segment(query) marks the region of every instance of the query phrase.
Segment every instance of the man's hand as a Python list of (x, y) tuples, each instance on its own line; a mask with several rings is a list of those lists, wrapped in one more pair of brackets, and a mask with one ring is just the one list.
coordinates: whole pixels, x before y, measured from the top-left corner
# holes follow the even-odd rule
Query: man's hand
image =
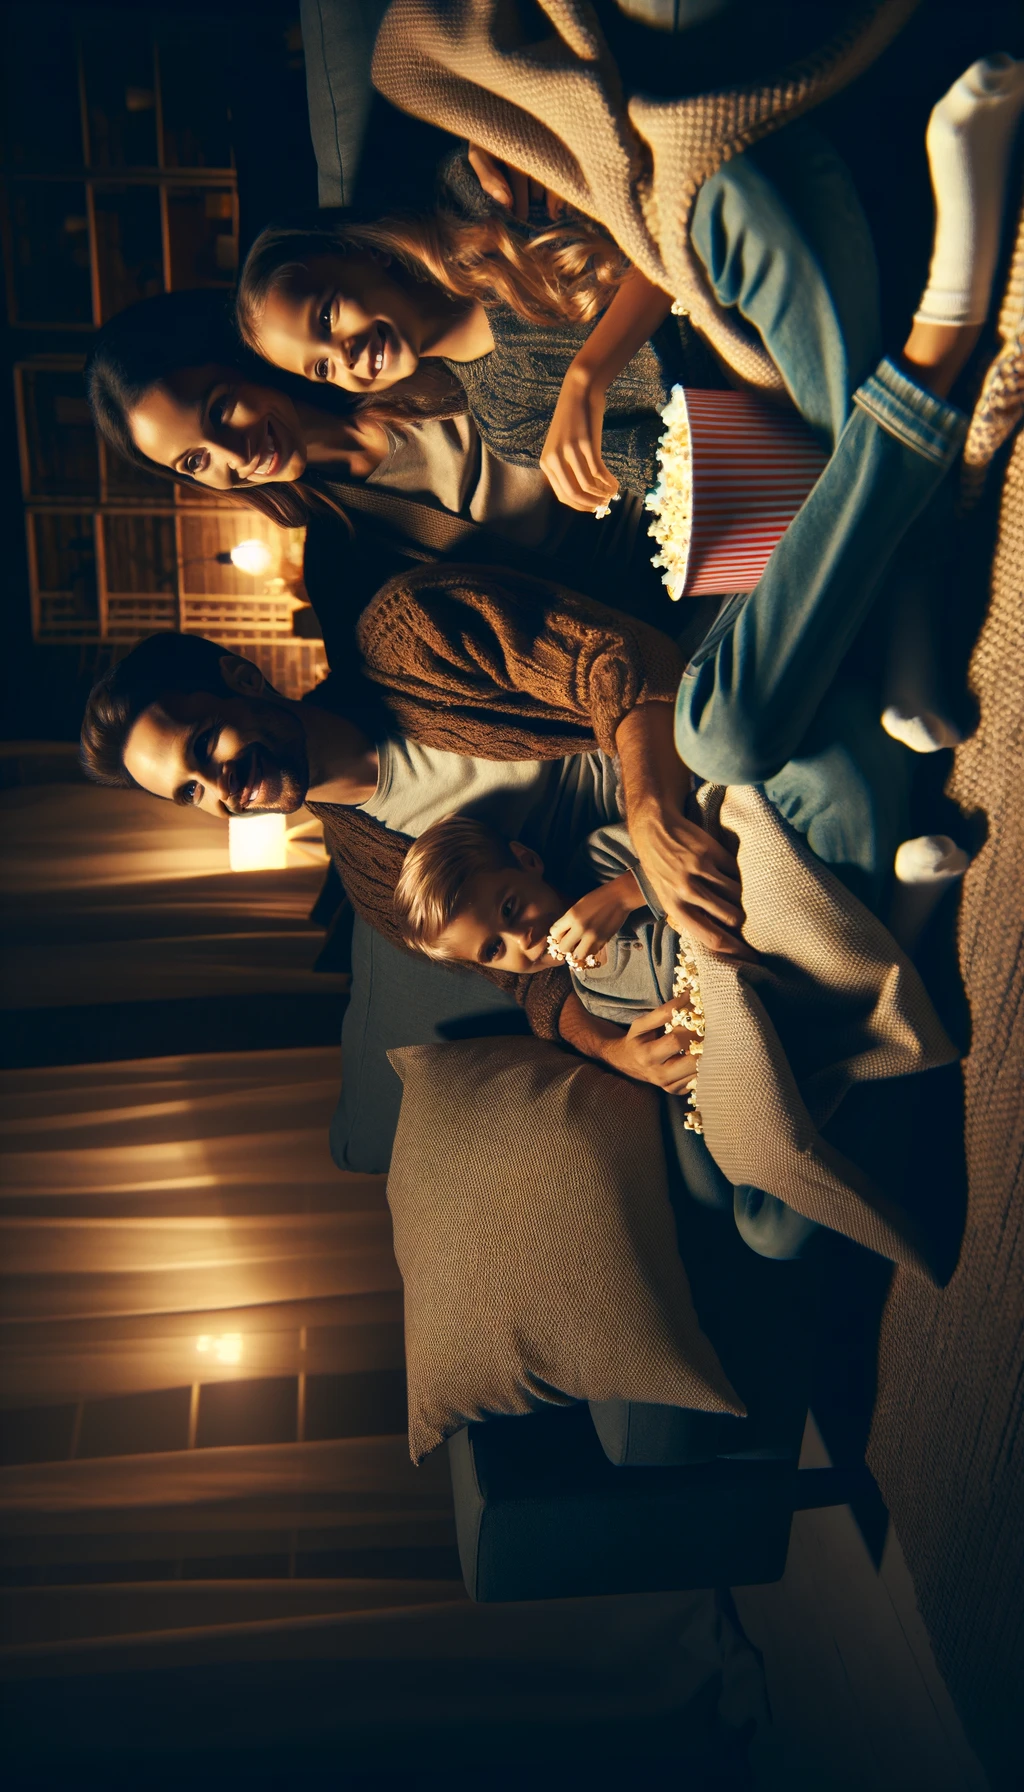
[(605, 385), (574, 360), (565, 375), (540, 457), (540, 466), (559, 501), (577, 511), (592, 512), (599, 506), (607, 503), (618, 493), (618, 482), (605, 465), (601, 450), (605, 403)]
[(646, 805), (630, 817), (631, 838), (642, 867), (674, 930), (696, 939), (711, 950), (740, 960), (755, 961), (756, 955), (738, 934), (744, 918), (736, 857), (698, 825), (668, 806)]
[(581, 898), (552, 925), (550, 936), (563, 954), (572, 956), (581, 972), (585, 969), (585, 959), (590, 956), (603, 964), (606, 945), (623, 925), (629, 914), (645, 905), (645, 899), (633, 873), (628, 870)]
[(618, 1038), (607, 1038), (601, 1052), (602, 1059), (622, 1074), (638, 1081), (650, 1083), (672, 1094), (682, 1095), (694, 1086), (699, 1060), (689, 1049), (694, 1038), (681, 1028), (666, 1034), (664, 1028), (680, 1005), (678, 998), (646, 1014), (638, 1016), (625, 1032), (615, 1028)]
[(470, 144), (468, 159), (484, 191), (496, 204), (509, 211), (519, 220), (525, 222), (528, 216), (530, 205), (544, 203), (550, 220), (557, 221), (566, 211), (566, 203), (560, 196), (531, 178), (526, 173), (500, 161), (478, 145)]

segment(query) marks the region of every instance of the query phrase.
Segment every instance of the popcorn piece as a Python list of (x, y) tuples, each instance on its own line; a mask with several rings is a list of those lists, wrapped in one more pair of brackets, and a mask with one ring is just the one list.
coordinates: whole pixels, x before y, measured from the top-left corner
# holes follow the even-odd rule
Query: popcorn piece
[[(691, 1007), (673, 1008), (671, 1020), (663, 1026), (666, 1034), (680, 1029), (691, 1035), (687, 1049), (695, 1059), (703, 1054), (706, 1024), (699, 986), (698, 968), (691, 946), (684, 940), (680, 939), (672, 988), (672, 998), (689, 998)], [(684, 1115), (684, 1128), (702, 1135), (704, 1131), (694, 1089), (687, 1095), (687, 1106), (690, 1111)]]

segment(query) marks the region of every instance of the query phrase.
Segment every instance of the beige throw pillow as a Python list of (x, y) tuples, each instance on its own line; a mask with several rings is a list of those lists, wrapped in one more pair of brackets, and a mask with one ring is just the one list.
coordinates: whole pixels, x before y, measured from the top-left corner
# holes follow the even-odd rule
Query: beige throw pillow
[(656, 1093), (539, 1040), (507, 1037), (396, 1049), (387, 1055), (405, 1085), (388, 1185), (397, 1260), (403, 1277), (411, 1455), (416, 1463), (468, 1421), (496, 1414), (525, 1414), (546, 1403), (622, 1399), (738, 1414), (746, 1413), (698, 1322), (678, 1248), (668, 1193)]

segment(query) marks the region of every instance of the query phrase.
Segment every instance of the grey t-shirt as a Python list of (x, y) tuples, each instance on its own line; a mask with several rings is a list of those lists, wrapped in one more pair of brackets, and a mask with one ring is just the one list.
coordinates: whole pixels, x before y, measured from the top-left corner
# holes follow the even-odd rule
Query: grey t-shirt
[(471, 813), (539, 852), (552, 876), (564, 876), (570, 856), (594, 830), (622, 818), (622, 803), (618, 760), (597, 750), (553, 760), (501, 761), (467, 757), (394, 736), (378, 743), (379, 771), (377, 790), (360, 809), (393, 830), (418, 838), (431, 824), (453, 813)]

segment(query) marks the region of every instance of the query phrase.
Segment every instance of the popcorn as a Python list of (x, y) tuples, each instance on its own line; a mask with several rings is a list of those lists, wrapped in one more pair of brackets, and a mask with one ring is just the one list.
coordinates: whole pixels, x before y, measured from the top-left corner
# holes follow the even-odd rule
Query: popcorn
[(657, 483), (645, 500), (645, 509), (653, 513), (654, 520), (649, 524), (649, 532), (662, 551), (652, 557), (652, 566), (664, 568), (663, 580), (672, 601), (678, 601), (684, 593), (688, 565), (693, 513), (692, 444), (684, 390), (676, 384), (661, 414), (666, 427), (657, 449), (661, 469)]
[(621, 492), (616, 491), (608, 500), (596, 507), (593, 513), (596, 519), (601, 519), (607, 517), (610, 513), (611, 504), (620, 500)]
[[(665, 1034), (682, 1029), (692, 1036), (687, 1049), (693, 1057), (698, 1058), (703, 1054), (706, 1026), (703, 1002), (700, 994), (698, 968), (692, 949), (685, 940), (680, 939), (671, 993), (672, 999), (689, 997), (690, 1006), (673, 1008), (671, 1019), (664, 1027)], [(702, 1135), (704, 1130), (697, 1104), (695, 1090), (687, 1095), (687, 1106), (691, 1111), (684, 1115), (684, 1128)]]
[(547, 938), (547, 954), (560, 963), (564, 961), (571, 970), (581, 973), (586, 969), (597, 968), (598, 960), (593, 954), (589, 954), (581, 961), (576, 958), (571, 951), (567, 952), (562, 950), (555, 941), (553, 935), (549, 934)]

